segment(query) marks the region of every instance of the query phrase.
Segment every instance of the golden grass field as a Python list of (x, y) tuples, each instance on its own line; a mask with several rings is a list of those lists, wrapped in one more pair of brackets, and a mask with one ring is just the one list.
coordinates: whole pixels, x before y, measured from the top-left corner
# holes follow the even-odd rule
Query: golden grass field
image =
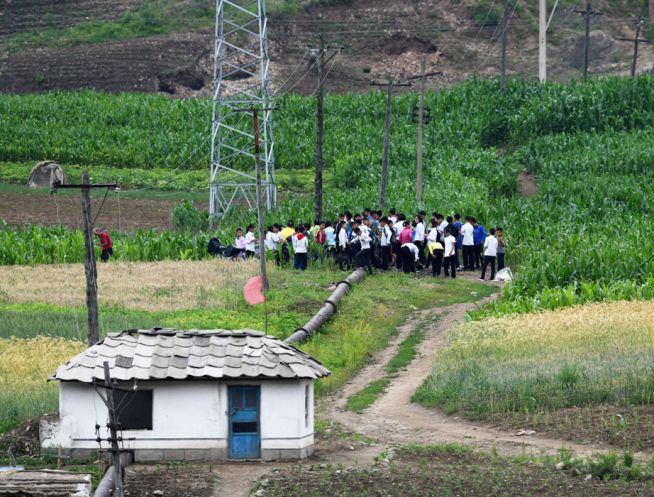
[[(258, 261), (205, 260), (201, 261), (168, 261), (145, 263), (118, 263), (98, 264), (99, 303), (104, 306), (115, 306), (133, 310), (164, 311), (187, 309), (201, 306), (205, 308), (229, 308), (241, 294), (241, 289), (248, 278), (257, 274), (259, 270)], [(45, 303), (64, 306), (85, 306), (85, 274), (83, 264), (65, 265), (9, 266), (0, 266), (0, 301), (7, 303)]]
[(39, 337), (31, 339), (0, 339), (0, 421), (17, 418), (24, 418), (34, 412), (44, 412), (50, 409), (52, 405), (56, 405), (57, 391), (57, 386), (55, 382), (47, 382), (46, 379), (53, 374), (58, 366), (86, 348), (85, 343), (58, 338), (46, 337)]
[(597, 303), (538, 313), (493, 318), (459, 324), (451, 330), (449, 347), (438, 353), (433, 373), (416, 394), (416, 399), (426, 405), (440, 405), (450, 412), (463, 411), (476, 416), (504, 412), (535, 412), (554, 409), (611, 404), (628, 406), (654, 403), (654, 301), (619, 301), (607, 303)]

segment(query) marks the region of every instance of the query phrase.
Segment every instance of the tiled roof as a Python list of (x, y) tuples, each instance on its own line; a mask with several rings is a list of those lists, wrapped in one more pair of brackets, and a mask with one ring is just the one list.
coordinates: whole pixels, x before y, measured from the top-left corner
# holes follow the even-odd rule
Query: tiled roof
[(303, 352), (275, 338), (253, 330), (200, 330), (184, 331), (172, 329), (155, 329), (151, 330), (131, 330), (109, 335), (102, 341), (84, 351), (59, 367), (51, 379), (89, 383), (104, 379), (103, 364), (107, 360), (111, 369), (111, 378), (118, 380), (148, 380), (210, 378), (222, 379), (265, 378), (297, 379), (304, 378), (314, 379), (327, 376), (331, 373), (319, 362)]

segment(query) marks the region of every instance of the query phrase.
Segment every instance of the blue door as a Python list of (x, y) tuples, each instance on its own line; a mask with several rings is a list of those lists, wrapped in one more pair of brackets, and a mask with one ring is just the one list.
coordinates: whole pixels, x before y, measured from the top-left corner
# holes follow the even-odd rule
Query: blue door
[(235, 459), (252, 459), (260, 457), (260, 437), (259, 408), (260, 386), (229, 386), (228, 391), (229, 413), (229, 457)]

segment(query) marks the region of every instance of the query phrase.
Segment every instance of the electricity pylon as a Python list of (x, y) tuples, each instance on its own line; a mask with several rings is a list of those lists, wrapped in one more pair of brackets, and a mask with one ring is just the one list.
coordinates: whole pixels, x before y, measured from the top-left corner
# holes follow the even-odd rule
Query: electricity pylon
[(212, 221), (222, 218), (232, 207), (256, 207), (256, 160), (253, 151), (254, 133), (249, 115), (244, 109), (262, 108), (260, 137), (262, 182), (266, 208), (272, 207), (276, 201), (276, 190), (274, 166), (274, 144), (272, 130), (272, 101), (270, 89), (266, 5), (266, 0), (216, 0), (216, 13), (212, 107), (211, 158), (210, 171), (210, 214)]

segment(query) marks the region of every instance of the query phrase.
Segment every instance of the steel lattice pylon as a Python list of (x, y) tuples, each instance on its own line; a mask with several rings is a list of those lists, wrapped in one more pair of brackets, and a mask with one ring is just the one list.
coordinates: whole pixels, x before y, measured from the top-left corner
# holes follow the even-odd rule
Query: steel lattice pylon
[(216, 28), (215, 33), (210, 177), (210, 214), (212, 219), (223, 217), (233, 206), (256, 207), (256, 187), (254, 143), (254, 132), (251, 112), (244, 112), (252, 108), (267, 109), (260, 112), (260, 133), (262, 189), (267, 209), (276, 203), (276, 189), (274, 169), (274, 145), (272, 133), (272, 102), (269, 79), (269, 62), (267, 42), (266, 0), (216, 0)]

